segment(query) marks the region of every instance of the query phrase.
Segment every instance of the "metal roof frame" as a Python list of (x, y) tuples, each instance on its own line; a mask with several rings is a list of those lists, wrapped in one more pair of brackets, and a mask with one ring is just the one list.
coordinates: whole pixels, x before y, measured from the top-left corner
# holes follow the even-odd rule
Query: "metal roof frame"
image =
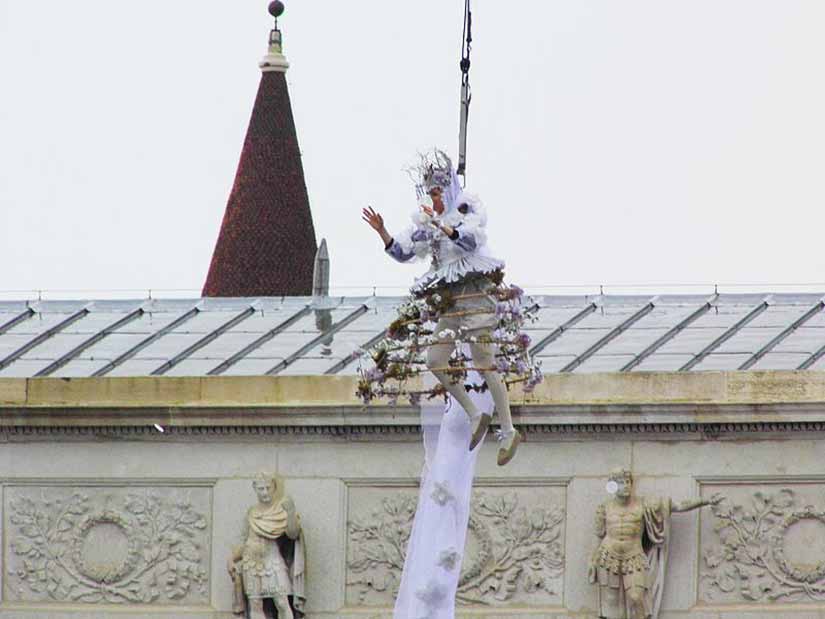
[(265, 373), (267, 375), (276, 375), (306, 353), (328, 338), (348, 325), (367, 312), (369, 308), (366, 304), (362, 304), (359, 308), (349, 314), (338, 322), (332, 325), (330, 329), (317, 336), (284, 359)]
[(713, 302), (718, 298), (718, 294), (713, 294), (705, 303), (647, 347), (632, 360), (623, 366), (619, 371), (624, 372), (630, 371), (645, 360), (649, 356), (674, 337), (697, 319), (709, 311), (713, 306)]
[(40, 334), (10, 354), (0, 361), (0, 370), (3, 370), (32, 349), (38, 346), (75, 322), (83, 318), (88, 314), (93, 303), (90, 303), (82, 308), (54, 326)]
[[(332, 375), (339, 372), (359, 357), (360, 355), (358, 351), (354, 351), (344, 358), (340, 360), (324, 372), (324, 375)], [(385, 329), (371, 338), (360, 347), (359, 349), (368, 350), (377, 344), (387, 336), (387, 330)]]
[(259, 337), (236, 353), (231, 356), (215, 367), (207, 372), (207, 375), (219, 375), (244, 358), (250, 353), (277, 335), (308, 314), (312, 311), (312, 306), (308, 304), (270, 330)]
[(551, 343), (560, 337), (573, 326), (599, 307), (595, 302), (590, 302), (587, 306), (538, 342), (530, 349), (529, 354), (534, 357)]
[(825, 355), (825, 344), (812, 354), (801, 364), (795, 369), (799, 370), (807, 370), (813, 365), (821, 358)]
[(784, 329), (741, 365), (736, 369), (741, 370), (747, 370), (759, 361), (763, 357), (792, 333), (825, 307), (825, 299), (822, 299), (797, 319), (790, 325)]
[(26, 307), (28, 308), (24, 311), (0, 326), (0, 335), (4, 334), (4, 333), (12, 328), (28, 319), (36, 313), (34, 309), (30, 307)]
[(145, 338), (140, 342), (123, 353), (107, 364), (103, 367), (94, 372), (91, 376), (96, 377), (103, 376), (134, 356), (140, 351), (197, 315), (201, 310), (202, 302), (199, 302), (176, 319), (164, 327)]
[(703, 349), (692, 359), (678, 369), (679, 372), (688, 371), (700, 363), (717, 348), (726, 341), (735, 335), (739, 330), (750, 322), (767, 309), (772, 295), (768, 295), (744, 317), (738, 321)]
[(151, 372), (150, 375), (157, 376), (164, 374), (189, 357), (194, 353), (207, 345), (219, 337), (227, 331), (247, 319), (255, 313), (259, 306), (257, 302), (253, 302), (246, 308), (229, 320), (224, 323), (195, 342)]
[(818, 349), (818, 350), (813, 353), (801, 364), (795, 369), (799, 370), (807, 370), (813, 365), (821, 358), (825, 355), (825, 344)]
[[(306, 296), (275, 304), (265, 321), (252, 313), (270, 307), (270, 301), (258, 297), (119, 301), (110, 306), (109, 301), (4, 301), (0, 321), (0, 374), (30, 377), (130, 375), (139, 376), (180, 374), (226, 376), (234, 373), (340, 375), (355, 372), (360, 363), (369, 363), (369, 357), (359, 357), (386, 338), (386, 324), (358, 317), (378, 305), (386, 310), (403, 301), (399, 298), (349, 297), (321, 300)], [(539, 322), (525, 325), (534, 342), (527, 348), (533, 356), (558, 356), (553, 372), (585, 373), (600, 370), (602, 361), (612, 360), (603, 366), (614, 372), (637, 372), (658, 367), (673, 367), (673, 371), (700, 371), (710, 366), (733, 372), (793, 368), (803, 371), (825, 366), (825, 340), (819, 333), (825, 311), (825, 294), (764, 292), (759, 294), (654, 295), (655, 290), (646, 295), (576, 295), (537, 297), (527, 303), (532, 310), (538, 300), (546, 317)], [(342, 322), (312, 321), (313, 312), (329, 312)], [(699, 342), (688, 348), (693, 353), (674, 355), (687, 342)], [(602, 309), (607, 315), (603, 318), (595, 314)]]
[(560, 373), (567, 373), (571, 372), (581, 365), (599, 350), (626, 330), (633, 324), (652, 311), (655, 307), (655, 303), (659, 297), (655, 296), (650, 299), (646, 305), (612, 329), (596, 342), (561, 369)]
[(37, 372), (34, 376), (39, 377), (48, 376), (68, 363), (87, 349), (103, 339), (123, 326), (142, 316), (145, 312), (145, 302), (138, 307), (127, 314), (127, 315), (101, 330), (75, 347), (67, 353), (60, 357), (44, 368)]

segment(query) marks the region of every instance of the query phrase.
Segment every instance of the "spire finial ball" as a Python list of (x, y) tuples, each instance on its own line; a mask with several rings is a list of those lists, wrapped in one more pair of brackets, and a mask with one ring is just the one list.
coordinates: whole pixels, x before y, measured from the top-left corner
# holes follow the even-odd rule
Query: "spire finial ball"
[(284, 3), (279, 0), (274, 0), (268, 4), (268, 12), (276, 19), (282, 15), (285, 9)]

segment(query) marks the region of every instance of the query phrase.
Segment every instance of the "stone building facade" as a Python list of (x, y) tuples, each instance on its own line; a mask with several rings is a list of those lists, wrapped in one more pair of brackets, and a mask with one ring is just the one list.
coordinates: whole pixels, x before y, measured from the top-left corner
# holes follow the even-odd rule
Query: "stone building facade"
[[(278, 471), (301, 513), (307, 546), (307, 616), (314, 619), (389, 617), (415, 503), (423, 456), (415, 409), (375, 405), (365, 410), (355, 398), (354, 376), (10, 378), (0, 380), (2, 519), (2, 618), (231, 617), (232, 589), (225, 561), (241, 536), (245, 510), (255, 501), (250, 482), (260, 470)], [(512, 464), (497, 468), (491, 440), (481, 450), (457, 615), (488, 619), (595, 617), (596, 590), (586, 582), (587, 562), (596, 544), (592, 521), (610, 471), (621, 466), (633, 470), (639, 492), (682, 500), (722, 492), (729, 498), (718, 509), (675, 515), (663, 618), (730, 619), (821, 616), (825, 578), (825, 480), (823, 476), (825, 376), (815, 371), (553, 374), (530, 397), (514, 393), (516, 422), (528, 437)]]

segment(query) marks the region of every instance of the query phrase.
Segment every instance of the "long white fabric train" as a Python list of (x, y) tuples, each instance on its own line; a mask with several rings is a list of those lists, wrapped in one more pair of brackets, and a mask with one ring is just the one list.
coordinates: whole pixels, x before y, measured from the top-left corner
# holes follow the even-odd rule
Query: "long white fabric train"
[[(425, 462), (422, 474), (419, 499), (393, 615), (394, 619), (454, 619), (456, 593), (460, 575), (469, 518), (470, 504), (476, 459), (480, 444), (472, 452), (468, 451), (470, 436), (470, 419), (455, 399), (450, 398), (445, 408), (439, 404), (421, 403), (421, 418), (425, 452)], [(470, 396), (480, 411), (491, 412), (492, 400), (489, 393), (479, 394), (471, 392)], [(467, 382), (480, 384), (483, 378), (471, 372)]]

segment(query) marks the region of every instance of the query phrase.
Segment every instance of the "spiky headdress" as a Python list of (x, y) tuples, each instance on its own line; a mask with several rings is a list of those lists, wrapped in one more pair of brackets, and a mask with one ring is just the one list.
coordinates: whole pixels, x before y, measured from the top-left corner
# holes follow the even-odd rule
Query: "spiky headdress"
[(407, 171), (415, 184), (417, 197), (422, 200), (435, 187), (441, 188), (448, 206), (452, 206), (451, 202), (457, 197), (460, 188), (456, 174), (449, 156), (440, 149), (434, 149), (426, 153), (419, 153), (419, 159), (417, 163), (409, 167)]

